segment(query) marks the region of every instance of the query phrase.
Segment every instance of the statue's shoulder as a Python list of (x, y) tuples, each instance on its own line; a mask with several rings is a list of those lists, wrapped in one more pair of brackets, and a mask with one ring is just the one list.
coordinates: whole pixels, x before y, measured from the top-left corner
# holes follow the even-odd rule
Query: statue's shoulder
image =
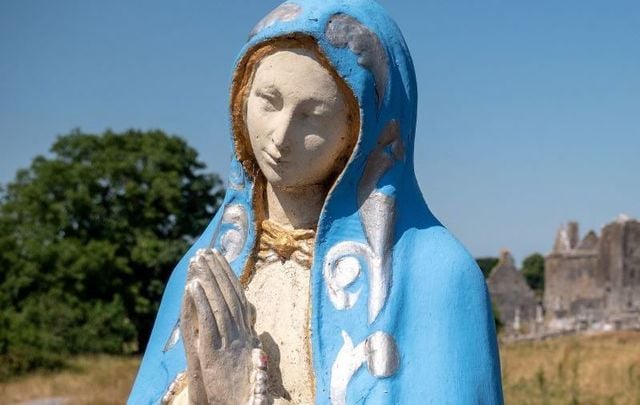
[(468, 251), (462, 244), (448, 229), (441, 225), (437, 225), (419, 229), (412, 229), (406, 232), (399, 240), (393, 253), (402, 263), (402, 269), (408, 269), (413, 280), (423, 280), (430, 284), (437, 283), (438, 289), (443, 292), (449, 289), (457, 289), (466, 286), (484, 291), (485, 286), (484, 277), (476, 262)]
[(474, 259), (459, 241), (443, 226), (433, 226), (428, 228), (409, 230), (399, 239), (395, 253), (399, 271), (394, 273), (394, 286), (398, 288), (397, 308), (401, 308), (403, 321), (396, 327), (404, 331), (396, 333), (403, 355), (412, 361), (403, 363), (403, 383), (415, 387), (410, 397), (404, 398), (398, 403), (416, 403), (415, 398), (429, 399), (428, 403), (465, 403), (502, 404), (499, 361), (491, 305), (484, 278)]

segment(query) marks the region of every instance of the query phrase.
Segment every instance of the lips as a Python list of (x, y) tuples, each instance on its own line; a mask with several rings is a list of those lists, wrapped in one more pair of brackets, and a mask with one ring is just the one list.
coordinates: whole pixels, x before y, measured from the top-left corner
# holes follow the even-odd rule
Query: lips
[(287, 162), (287, 160), (284, 160), (281, 155), (277, 157), (273, 155), (266, 150), (263, 150), (263, 155), (269, 164), (275, 166)]

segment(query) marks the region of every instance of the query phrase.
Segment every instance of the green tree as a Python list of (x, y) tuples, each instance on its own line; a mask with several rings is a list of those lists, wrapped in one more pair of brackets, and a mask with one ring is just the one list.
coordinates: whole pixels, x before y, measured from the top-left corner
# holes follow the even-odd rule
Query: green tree
[(475, 259), (483, 274), (485, 278), (488, 278), (492, 270), (497, 264), (499, 261), (499, 259), (495, 257), (480, 257)]
[(0, 354), (0, 377), (39, 367), (53, 367), (59, 365), (66, 354), (89, 352), (123, 353), (144, 350), (167, 278), (177, 261), (206, 225), (221, 202), (223, 192), (220, 179), (216, 175), (204, 173), (205, 166), (198, 158), (196, 151), (180, 138), (156, 130), (145, 132), (132, 130), (119, 134), (108, 131), (101, 135), (85, 134), (77, 130), (57, 139), (50, 151), (50, 157), (37, 156), (29, 168), (18, 172), (14, 181), (5, 187), (0, 198)]
[(533, 253), (524, 259), (522, 267), (522, 273), (530, 287), (538, 294), (542, 294), (544, 290), (544, 257), (538, 253)]
[(495, 304), (492, 301), (492, 311), (494, 319), (495, 327), (497, 333), (501, 332), (504, 326), (504, 324), (502, 320), (501, 321), (501, 316), (499, 311)]

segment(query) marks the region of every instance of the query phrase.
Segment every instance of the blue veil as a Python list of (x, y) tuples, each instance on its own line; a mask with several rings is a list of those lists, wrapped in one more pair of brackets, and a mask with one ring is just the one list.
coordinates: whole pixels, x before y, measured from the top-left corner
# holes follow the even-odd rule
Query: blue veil
[[(311, 332), (316, 404), (362, 403), (435, 404), (499, 404), (503, 403), (499, 360), (491, 306), (483, 276), (467, 251), (434, 217), (423, 198), (414, 173), (414, 143), (417, 99), (414, 67), (401, 32), (383, 8), (371, 0), (296, 0), (282, 4), (257, 24), (238, 58), (236, 73), (256, 47), (268, 41), (300, 35), (313, 38), (339, 76), (345, 81), (360, 106), (359, 136), (351, 158), (329, 193), (319, 219), (311, 275)], [(234, 149), (225, 201), (205, 231), (177, 265), (167, 285), (153, 331), (129, 399), (128, 404), (158, 404), (175, 377), (186, 369), (185, 354), (179, 331), (179, 315), (189, 258), (200, 248), (217, 247), (240, 278), (250, 266), (259, 231), (253, 200), (258, 186)]]

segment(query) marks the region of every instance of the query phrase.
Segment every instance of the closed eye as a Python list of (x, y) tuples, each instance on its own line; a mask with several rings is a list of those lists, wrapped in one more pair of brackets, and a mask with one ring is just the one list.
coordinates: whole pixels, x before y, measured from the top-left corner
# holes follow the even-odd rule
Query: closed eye
[(301, 115), (306, 118), (320, 118), (324, 117), (330, 113), (330, 109), (325, 102), (314, 99), (309, 99), (302, 103), (300, 107), (301, 111)]
[(253, 93), (260, 98), (263, 104), (263, 108), (267, 111), (278, 111), (282, 109), (283, 105), (282, 97), (280, 93), (277, 89), (270, 87), (262, 89), (258, 89)]

